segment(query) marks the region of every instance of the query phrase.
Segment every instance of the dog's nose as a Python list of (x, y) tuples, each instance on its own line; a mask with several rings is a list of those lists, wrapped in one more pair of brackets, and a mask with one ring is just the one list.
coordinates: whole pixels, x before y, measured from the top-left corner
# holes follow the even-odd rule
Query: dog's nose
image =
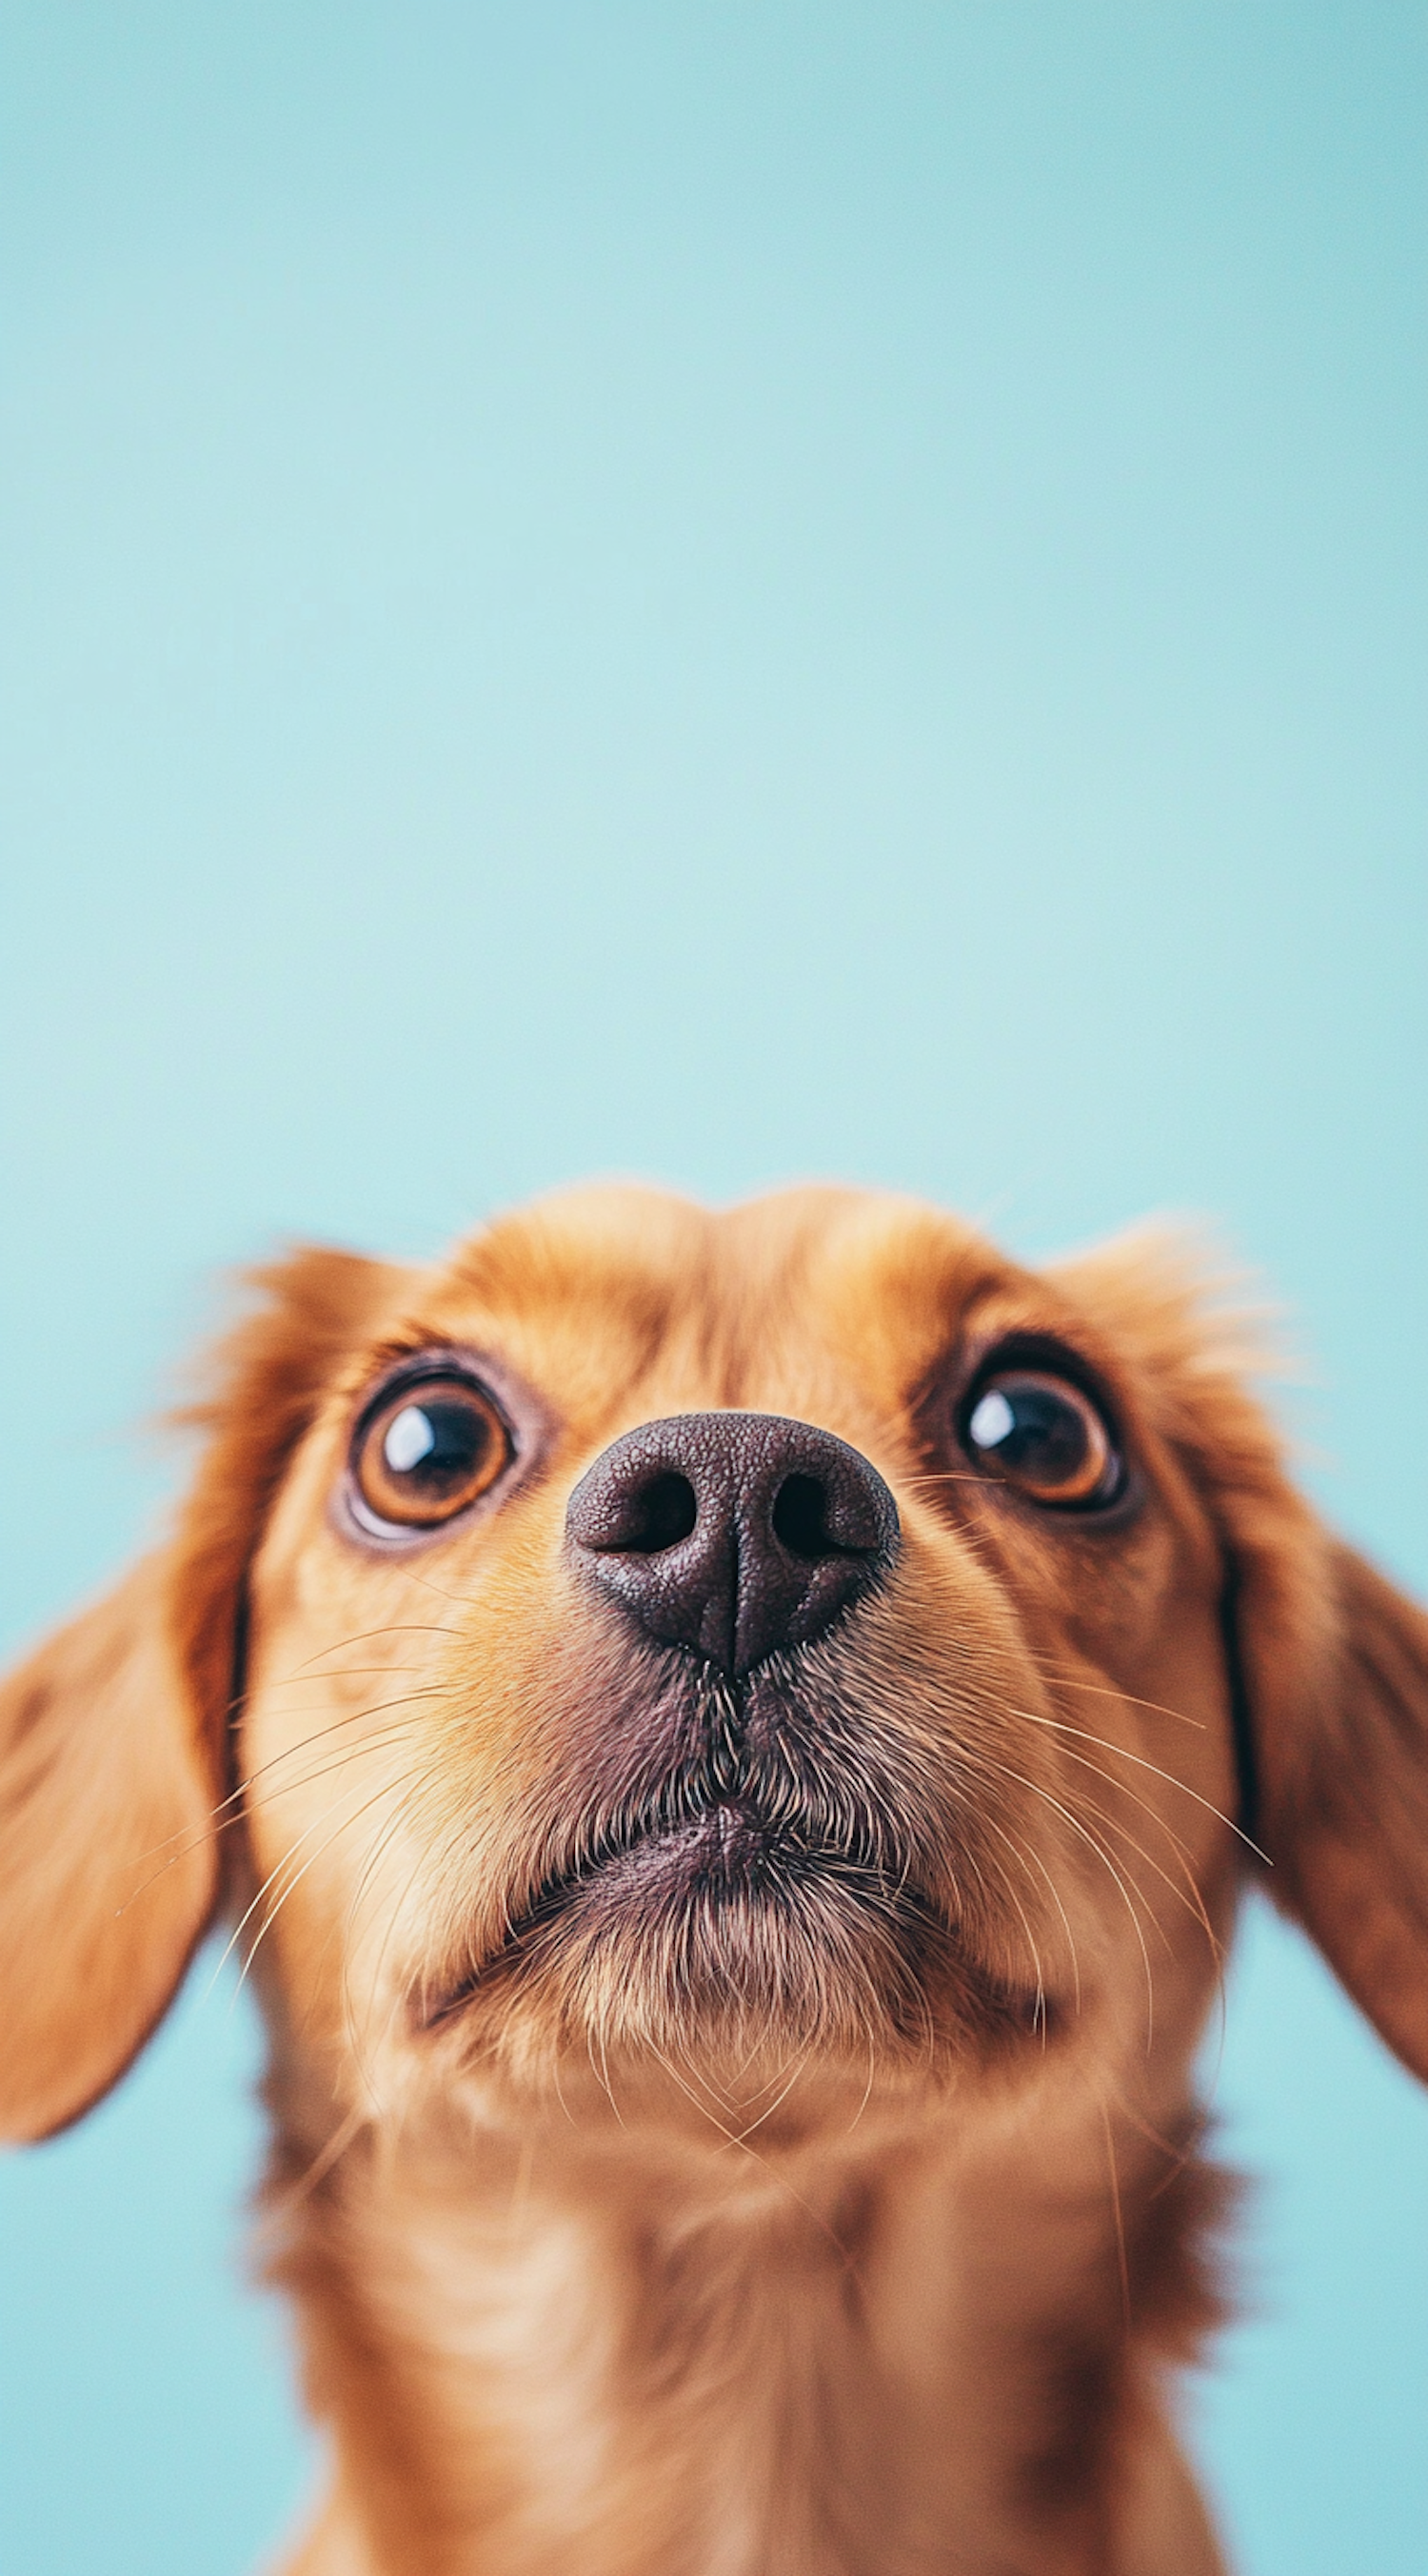
[(846, 1442), (803, 1422), (750, 1412), (711, 1411), (647, 1423), (622, 1436), (599, 1456), (570, 1495), (566, 1541), (576, 1563), (659, 1642), (692, 1648), (730, 1673), (740, 1674), (776, 1649), (808, 1642), (881, 1579), (896, 1556), (900, 1524), (893, 1496), (870, 1462)]

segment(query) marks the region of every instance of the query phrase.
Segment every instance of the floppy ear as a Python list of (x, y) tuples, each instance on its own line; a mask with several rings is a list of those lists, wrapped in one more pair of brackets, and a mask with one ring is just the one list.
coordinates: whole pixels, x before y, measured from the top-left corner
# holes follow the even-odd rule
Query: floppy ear
[(1331, 1638), (1320, 1672), (1290, 1698), (1272, 1661), (1254, 1644), (1254, 1576), (1245, 1584), (1243, 1618), (1247, 1662), (1254, 1661), (1248, 1695), (1262, 1773), (1260, 1840), (1274, 1866), (1270, 1892), (1307, 1927), (1354, 1999), (1406, 2065), (1428, 2082), (1428, 1615), (1350, 1548), (1332, 1542), (1321, 1573)]
[(0, 1822), (4, 1843), (3, 1891), (0, 1895), (0, 1983), (6, 2038), (0, 2073), (0, 2132), (11, 2139), (43, 2136), (86, 2109), (120, 2073), (164, 2010), (207, 1919), (215, 1890), (216, 1853), (208, 1822), (218, 1791), (187, 1709), (167, 1632), (165, 1560), (143, 1562), (112, 1595), (51, 1638), (7, 1681), (0, 1696)]
[(171, 1544), (142, 1562), (113, 1593), (49, 1639), (0, 1687), (0, 2024), (0, 2136), (37, 2139), (77, 2118), (118, 2079), (164, 2012), (219, 1898), (221, 1849), (215, 1828), (229, 1784), (229, 1742), (246, 1571), (292, 1449), (312, 1416), (332, 1369), (398, 1275), (344, 1253), (308, 1249), (254, 1279), (267, 1301), (219, 1350), (213, 1396), (187, 1416), (210, 1436)]
[(1307, 1928), (1353, 1998), (1405, 2064), (1428, 2081), (1428, 1614), (1325, 1528), (1285, 1472), (1281, 1441), (1245, 1381), (1264, 1362), (1263, 1344), (1216, 1296), (1217, 1283), (1185, 1245), (1147, 1232), (1064, 1265), (1059, 1277), (1138, 1359), (1161, 1427), (1188, 1469), (1219, 1531), (1226, 1564), (1226, 1643), (1230, 1690), (1243, 1731), (1241, 1779), (1254, 1810), (1241, 1821), (1272, 1863), (1264, 1882), (1275, 1903)]

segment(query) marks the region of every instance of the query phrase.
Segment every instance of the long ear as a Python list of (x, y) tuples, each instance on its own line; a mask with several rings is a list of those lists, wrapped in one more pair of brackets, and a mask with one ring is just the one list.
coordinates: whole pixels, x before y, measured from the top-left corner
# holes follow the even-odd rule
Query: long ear
[(1257, 1810), (1249, 1827), (1272, 1864), (1265, 1883), (1275, 1903), (1304, 1924), (1368, 2019), (1407, 2065), (1428, 2081), (1428, 1615), (1325, 1529), (1285, 1472), (1281, 1441), (1245, 1381), (1264, 1357), (1262, 1341), (1216, 1295), (1218, 1283), (1183, 1243), (1145, 1233), (1062, 1266), (1060, 1279), (1137, 1359), (1162, 1428), (1189, 1470), (1218, 1528), (1227, 1563), (1228, 1656), (1238, 1667), (1248, 1780)]
[(1326, 1570), (1335, 1646), (1323, 1685), (1298, 1710), (1284, 1707), (1268, 1672), (1251, 1691), (1262, 1748), (1262, 1840), (1275, 1866), (1274, 1893), (1305, 1924), (1354, 1998), (1407, 2066), (1428, 2082), (1428, 1615), (1351, 1549), (1335, 1543)]
[(78, 2117), (117, 2080), (164, 2012), (212, 1915), (222, 1874), (215, 1822), (230, 1784), (228, 1743), (246, 1570), (288, 1459), (337, 1363), (398, 1275), (344, 1253), (308, 1249), (255, 1279), (267, 1302), (220, 1349), (212, 1396), (189, 1417), (211, 1435), (172, 1543), (139, 1565), (114, 1593), (41, 1645), (0, 1688), (0, 2132), (9, 2138), (38, 2139)]
[(165, 1560), (144, 1561), (115, 1593), (49, 1640), (6, 1682), (0, 1697), (0, 1817), (3, 1821), (4, 1875), (0, 1903), (0, 1982), (6, 2038), (0, 2065), (0, 2133), (11, 2138), (41, 2137), (76, 2116), (108, 2088), (161, 2016), (210, 1913), (217, 1877), (210, 1819), (216, 1792), (181, 1690), (167, 1631)]

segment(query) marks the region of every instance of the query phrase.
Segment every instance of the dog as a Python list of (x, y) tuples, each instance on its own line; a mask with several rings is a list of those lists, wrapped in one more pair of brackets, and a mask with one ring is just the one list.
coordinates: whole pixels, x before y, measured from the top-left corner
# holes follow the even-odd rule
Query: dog
[(602, 1186), (500, 1220), (430, 1270), (307, 1248), (265, 1272), (194, 1413), (204, 1447), (169, 1541), (12, 1675), (3, 1700), (5, 2129), (35, 2139), (78, 2119), (133, 2060), (214, 1922), (225, 1924), (266, 2012), (272, 2152), (260, 2208), (264, 2265), (295, 2301), (307, 2401), (331, 2439), (331, 2484), (288, 2576), (1211, 2576), (1224, 2562), (1173, 2430), (1172, 2377), (1213, 2328), (1227, 2186), (1206, 2158), (1192, 2070), (1246, 1880), (1304, 1925), (1391, 2048), (1428, 2077), (1428, 1618), (1314, 1517), (1250, 1388), (1254, 1350), (1177, 1241), (1145, 1233), (1035, 1273), (943, 1214), (899, 1199), (808, 1188), (717, 1215), (657, 1192)]

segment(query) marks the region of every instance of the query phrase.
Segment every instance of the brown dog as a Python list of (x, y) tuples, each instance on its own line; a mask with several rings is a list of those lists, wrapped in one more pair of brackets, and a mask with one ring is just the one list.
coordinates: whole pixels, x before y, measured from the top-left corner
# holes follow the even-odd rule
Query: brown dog
[(952, 1221), (904, 1202), (804, 1191), (719, 1217), (636, 1190), (600, 1190), (500, 1223), (431, 1272), (306, 1251), (266, 1277), (267, 1304), (226, 1346), (198, 1478), (170, 1545), (16, 1674), (3, 1702), (5, 2107), (11, 2134), (37, 2137), (80, 2115), (143, 2044), (217, 1909), (237, 1923), (271, 2026), (270, 2264), (298, 2301), (309, 2398), (335, 2443), (331, 2500), (292, 2568), (306, 2576), (1012, 2576), (1199, 2576), (1221, 2562), (1165, 2417), (1164, 2378), (1214, 2320), (1207, 2242), (1220, 2191), (1197, 2152), (1191, 2065), (1245, 1873), (1259, 1871), (1407, 2063), (1428, 2074), (1428, 1621), (1311, 1516), (1184, 1260), (1143, 1238), (1034, 1276)]

